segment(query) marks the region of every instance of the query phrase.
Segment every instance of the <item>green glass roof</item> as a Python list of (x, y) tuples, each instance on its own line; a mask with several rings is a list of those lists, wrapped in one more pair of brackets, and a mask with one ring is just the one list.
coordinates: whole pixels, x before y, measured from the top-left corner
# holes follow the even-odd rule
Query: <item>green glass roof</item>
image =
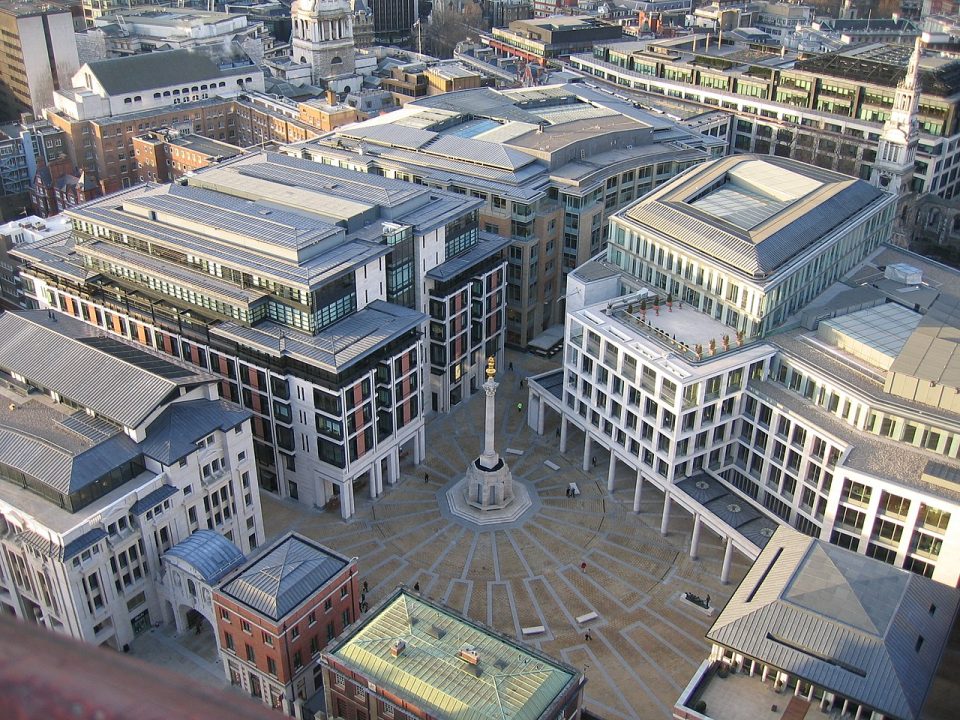
[[(579, 681), (579, 673), (448, 610), (401, 591), (381, 609), (372, 613), (356, 631), (326, 653), (377, 685), (392, 692), (435, 716), (460, 720), (536, 719), (541, 717), (568, 685)], [(467, 658), (474, 652), (477, 662), (473, 663), (460, 655), (465, 648)], [(398, 641), (405, 644), (399, 654), (393, 650)]]

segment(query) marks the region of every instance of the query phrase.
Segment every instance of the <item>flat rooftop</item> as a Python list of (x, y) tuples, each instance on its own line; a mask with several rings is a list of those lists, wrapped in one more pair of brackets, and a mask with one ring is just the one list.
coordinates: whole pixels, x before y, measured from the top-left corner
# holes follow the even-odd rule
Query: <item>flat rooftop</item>
[(231, 144), (197, 135), (192, 134), (172, 139), (168, 141), (170, 145), (201, 153), (209, 156), (230, 157), (244, 152), (244, 149)]
[[(445, 607), (409, 593), (400, 588), (327, 649), (326, 654), (341, 665), (359, 673), (380, 688), (396, 694), (434, 716), (457, 720), (489, 720), (493, 718), (510, 718), (514, 720), (555, 719), (567, 697), (574, 692), (580, 680), (579, 672), (511, 639), (462, 616)], [(466, 649), (476, 652), (477, 662), (467, 661), (460, 652)], [(399, 653), (391, 650), (399, 640), (405, 644)]]

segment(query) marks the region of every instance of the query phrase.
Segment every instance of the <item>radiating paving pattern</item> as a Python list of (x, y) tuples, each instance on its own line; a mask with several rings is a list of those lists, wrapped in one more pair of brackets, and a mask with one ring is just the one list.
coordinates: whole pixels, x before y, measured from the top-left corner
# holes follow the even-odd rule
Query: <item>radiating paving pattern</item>
[[(441, 515), (442, 491), (480, 453), (483, 395), (478, 394), (452, 416), (428, 422), (426, 463), (418, 468), (405, 464), (401, 483), (376, 501), (357, 499), (357, 517), (346, 524), (334, 513), (319, 514), (264, 496), (263, 506), (268, 536), (293, 528), (347, 555), (359, 556), (361, 575), (369, 584), (368, 600), (372, 605), (398, 584), (419, 585), (421, 592), (519, 639), (523, 629), (542, 625), (545, 631), (524, 640), (587, 672), (586, 706), (606, 718), (668, 718), (673, 703), (710, 648), (703, 637), (712, 619), (677, 598), (684, 589), (711, 596), (713, 604), (722, 606), (749, 566), (745, 559), (736, 555), (729, 587), (718, 583), (723, 550), (719, 538), (703, 533), (697, 562), (687, 557), (693, 520), (675, 508), (667, 538), (659, 533), (663, 497), (647, 484), (639, 517), (631, 512), (634, 475), (621, 466), (613, 496), (606, 492), (607, 456), (597, 449), (597, 468), (590, 474), (581, 472), (582, 436), (572, 432), (567, 455), (560, 456), (555, 431), (559, 418), (548, 415), (545, 436), (539, 437), (524, 424), (525, 414), (515, 409), (527, 392), (519, 387), (521, 361), (531, 375), (547, 367), (531, 356), (511, 355), (518, 371), (499, 373), (497, 447), (523, 449), (524, 455), (508, 457), (515, 477), (528, 484), (539, 495), (540, 509), (502, 530), (481, 529)], [(565, 496), (568, 482), (577, 482), (583, 494), (574, 500)], [(580, 627), (575, 618), (594, 611), (598, 618)], [(560, 465), (559, 472), (545, 466), (545, 459)]]

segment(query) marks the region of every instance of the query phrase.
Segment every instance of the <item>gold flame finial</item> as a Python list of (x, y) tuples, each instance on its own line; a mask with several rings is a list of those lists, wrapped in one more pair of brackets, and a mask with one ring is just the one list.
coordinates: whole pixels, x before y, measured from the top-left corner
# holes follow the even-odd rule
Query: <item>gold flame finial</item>
[(486, 376), (488, 380), (492, 380), (496, 374), (495, 363), (495, 356), (490, 356), (487, 361)]

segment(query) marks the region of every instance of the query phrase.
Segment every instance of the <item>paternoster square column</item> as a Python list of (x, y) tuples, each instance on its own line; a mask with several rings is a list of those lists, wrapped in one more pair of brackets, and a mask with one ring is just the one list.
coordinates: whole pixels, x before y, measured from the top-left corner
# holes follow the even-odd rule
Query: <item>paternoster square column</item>
[(492, 469), (498, 466), (500, 458), (495, 449), (495, 395), (499, 384), (494, 379), (496, 371), (494, 357), (489, 357), (485, 371), (487, 379), (483, 386), (486, 397), (485, 402), (485, 418), (483, 450), (479, 460), (481, 465), (486, 469)]

